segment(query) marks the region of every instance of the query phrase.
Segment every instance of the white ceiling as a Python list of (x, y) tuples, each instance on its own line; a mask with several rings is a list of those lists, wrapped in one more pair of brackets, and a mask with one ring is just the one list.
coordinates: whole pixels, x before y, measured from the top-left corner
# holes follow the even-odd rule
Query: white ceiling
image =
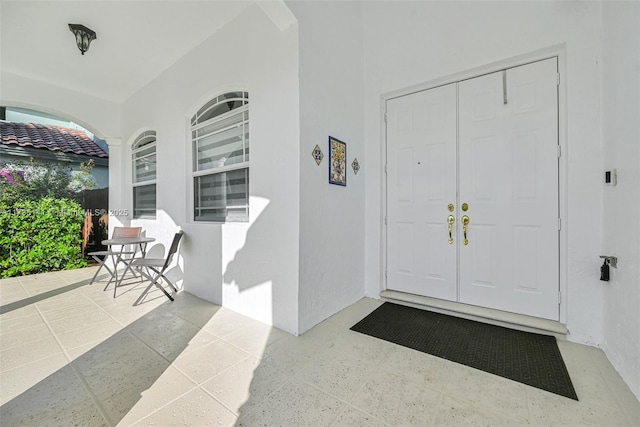
[[(242, 0), (226, 1), (95, 1), (10, 1), (0, 0), (1, 47), (1, 66), (3, 70), (116, 102), (122, 102), (235, 17), (255, 2)], [(68, 23), (82, 24), (96, 31), (97, 37), (83, 57), (75, 43), (75, 39), (68, 27)]]

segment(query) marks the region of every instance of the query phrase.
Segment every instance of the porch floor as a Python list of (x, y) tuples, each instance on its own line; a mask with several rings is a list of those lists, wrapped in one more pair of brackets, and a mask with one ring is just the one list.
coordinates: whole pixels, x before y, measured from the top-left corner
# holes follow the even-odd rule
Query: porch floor
[(137, 425), (277, 425), (281, 426), (362, 425), (637, 425), (640, 419), (640, 404), (599, 349), (561, 341), (559, 345), (580, 401), (572, 400), (350, 331), (350, 327), (382, 302), (366, 298), (341, 311), (298, 338), (181, 291), (173, 303), (155, 290), (138, 306), (132, 305), (146, 286), (136, 283), (119, 289), (114, 300), (112, 288), (103, 292), (104, 282), (88, 285), (96, 267), (83, 269), (0, 280), (0, 422), (4, 425), (71, 425), (94, 426)]

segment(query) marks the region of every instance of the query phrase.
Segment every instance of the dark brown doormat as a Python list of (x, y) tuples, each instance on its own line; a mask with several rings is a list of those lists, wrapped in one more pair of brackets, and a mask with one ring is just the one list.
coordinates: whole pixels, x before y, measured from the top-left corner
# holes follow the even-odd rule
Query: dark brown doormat
[(520, 331), (386, 302), (350, 329), (355, 331), (500, 376), (576, 400), (578, 399), (555, 339), (556, 337)]

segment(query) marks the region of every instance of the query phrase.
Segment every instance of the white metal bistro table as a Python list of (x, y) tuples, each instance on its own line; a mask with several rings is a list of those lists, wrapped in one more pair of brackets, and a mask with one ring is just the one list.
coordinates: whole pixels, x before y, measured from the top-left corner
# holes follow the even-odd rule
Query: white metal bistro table
[[(114, 266), (114, 273), (105, 288), (106, 289), (113, 280), (114, 282), (114, 297), (115, 299), (117, 289), (124, 277), (126, 273), (130, 268), (130, 262), (125, 262), (122, 257), (125, 247), (131, 245), (138, 245), (143, 258), (146, 254), (146, 245), (151, 242), (155, 241), (157, 239), (150, 237), (120, 237), (101, 241), (103, 245), (109, 246)], [(119, 280), (117, 266), (120, 261), (122, 261), (127, 265)], [(120, 251), (113, 251), (112, 246), (120, 246)], [(133, 260), (135, 257), (135, 252), (132, 258)]]

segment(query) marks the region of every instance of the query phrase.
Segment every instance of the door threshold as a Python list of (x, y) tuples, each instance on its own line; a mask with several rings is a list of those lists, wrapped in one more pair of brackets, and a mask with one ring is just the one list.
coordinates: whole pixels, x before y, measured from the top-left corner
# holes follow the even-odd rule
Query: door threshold
[(565, 341), (568, 331), (565, 325), (559, 322), (525, 315), (449, 301), (391, 290), (385, 290), (380, 293), (380, 297), (385, 301), (449, 315), (524, 331), (554, 336)]

